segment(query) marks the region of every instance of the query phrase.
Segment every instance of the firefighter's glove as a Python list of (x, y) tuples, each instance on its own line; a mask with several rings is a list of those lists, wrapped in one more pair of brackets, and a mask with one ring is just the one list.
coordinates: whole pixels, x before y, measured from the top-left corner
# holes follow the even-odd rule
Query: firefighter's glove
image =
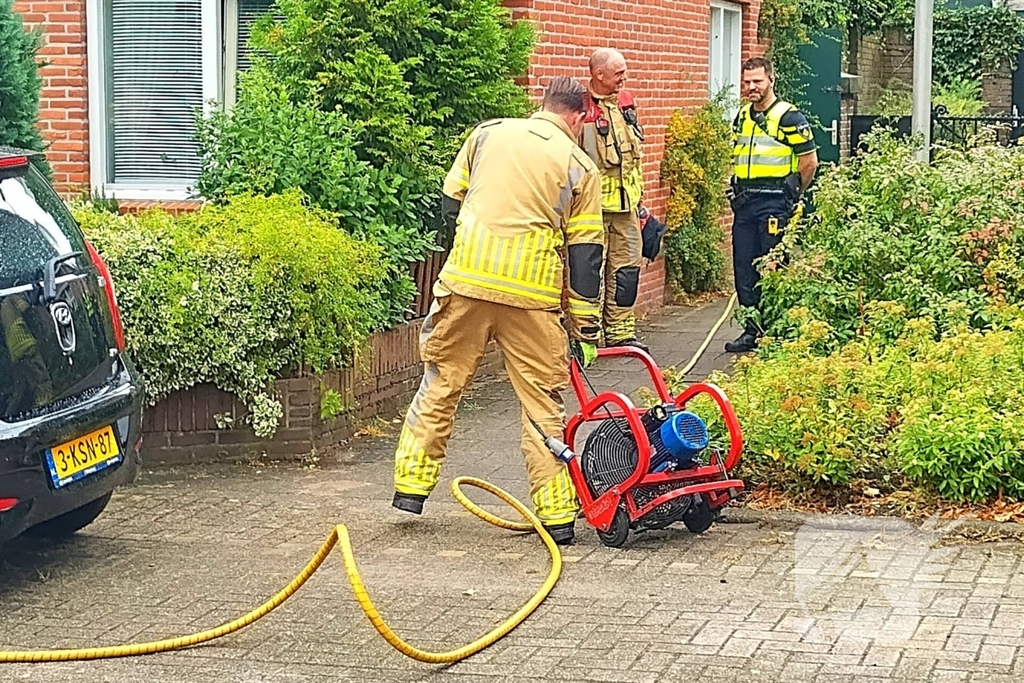
[(573, 340), (570, 346), (573, 357), (578, 361), (583, 368), (588, 368), (597, 359), (597, 348), (595, 344), (579, 340)]

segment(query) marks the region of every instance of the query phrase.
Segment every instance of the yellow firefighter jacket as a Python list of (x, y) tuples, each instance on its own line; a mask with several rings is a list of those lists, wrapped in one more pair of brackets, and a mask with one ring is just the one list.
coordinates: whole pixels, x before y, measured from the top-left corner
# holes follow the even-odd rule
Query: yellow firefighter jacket
[(602, 209), (606, 212), (635, 212), (642, 197), (643, 179), (641, 141), (634, 127), (626, 122), (620, 102), (621, 97), (632, 107), (632, 97), (626, 93), (619, 93), (607, 96), (599, 96), (591, 93), (592, 105), (581, 135), (580, 144), (600, 170), (602, 179)]
[(568, 307), (575, 337), (588, 341), (596, 340), (600, 325), (599, 299), (604, 245), (600, 177), (593, 163), (577, 145), (567, 124), (556, 113), (540, 112), (527, 119), (497, 119), (480, 124), (466, 140), (444, 182), (444, 194), (460, 203), (453, 247), (439, 277), (456, 294), (526, 309), (561, 308), (563, 289), (568, 286)]

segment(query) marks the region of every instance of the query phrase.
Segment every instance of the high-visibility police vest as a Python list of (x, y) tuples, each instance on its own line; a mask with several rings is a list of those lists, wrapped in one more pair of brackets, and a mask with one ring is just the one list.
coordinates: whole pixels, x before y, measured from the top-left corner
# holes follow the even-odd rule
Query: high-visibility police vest
[(798, 169), (798, 162), (792, 146), (798, 140), (790, 140), (792, 136), (782, 129), (781, 123), (784, 115), (797, 108), (781, 100), (777, 100), (765, 113), (760, 123), (754, 118), (756, 114), (749, 103), (739, 111), (734, 136), (734, 174), (738, 180), (760, 180), (783, 179)]

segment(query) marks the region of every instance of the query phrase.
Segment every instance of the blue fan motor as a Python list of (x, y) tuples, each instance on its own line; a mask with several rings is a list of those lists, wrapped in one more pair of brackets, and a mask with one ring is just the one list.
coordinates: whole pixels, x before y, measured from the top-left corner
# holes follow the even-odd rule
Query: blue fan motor
[(706, 424), (695, 414), (688, 411), (679, 411), (673, 406), (659, 406), (654, 407), (644, 415), (642, 421), (646, 429), (652, 449), (651, 456), (651, 472), (660, 472), (671, 469), (686, 469), (697, 466), (696, 455), (708, 446), (709, 440)]

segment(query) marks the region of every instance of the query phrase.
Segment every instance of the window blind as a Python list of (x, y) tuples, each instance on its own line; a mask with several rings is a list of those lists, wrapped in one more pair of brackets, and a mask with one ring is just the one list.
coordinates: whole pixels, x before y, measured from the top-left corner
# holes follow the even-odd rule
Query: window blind
[(111, 155), (112, 180), (115, 184), (187, 186), (199, 176), (200, 164), (195, 139), (195, 115), (203, 106), (202, 31), (202, 0), (109, 0), (109, 91), (110, 113), (108, 138)]
[(274, 6), (274, 0), (237, 0), (238, 6), (237, 51), (237, 71), (247, 71), (251, 65), (250, 56), (253, 51), (249, 48), (248, 43), (251, 33), (251, 26)]

